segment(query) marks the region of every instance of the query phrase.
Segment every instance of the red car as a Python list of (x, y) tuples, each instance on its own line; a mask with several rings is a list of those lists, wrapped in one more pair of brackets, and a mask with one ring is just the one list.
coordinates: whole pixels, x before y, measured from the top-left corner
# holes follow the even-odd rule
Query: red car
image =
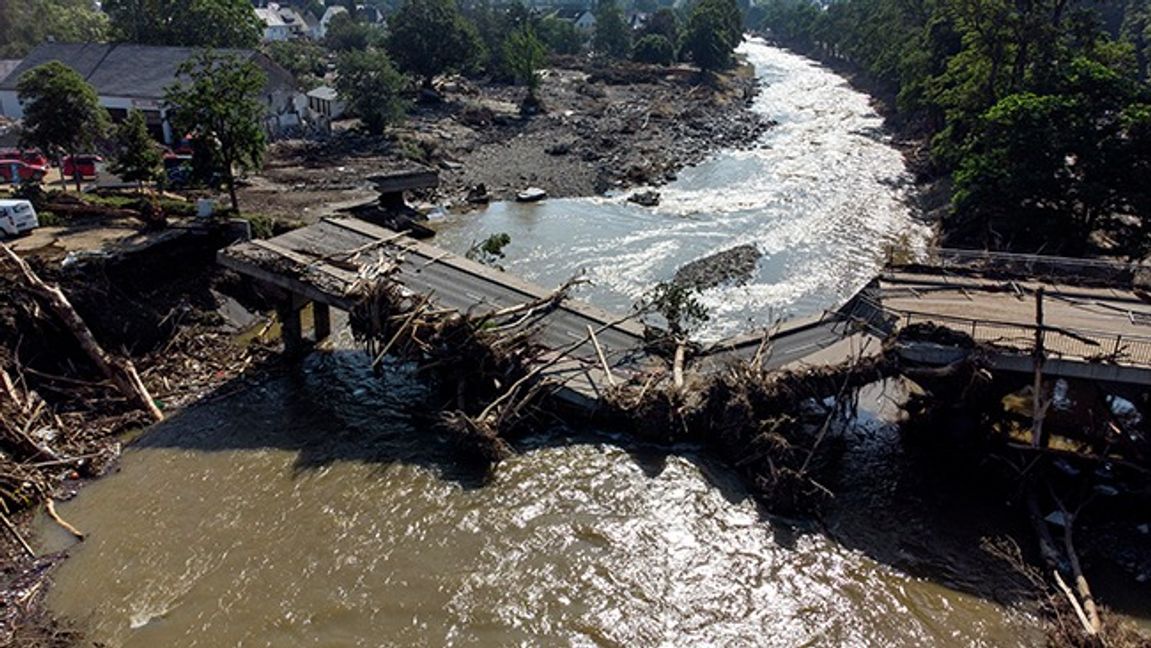
[(42, 180), (46, 172), (45, 168), (17, 160), (0, 160), (0, 182), (11, 183), (19, 182), (38, 181)]
[(39, 151), (35, 149), (27, 149), (23, 150), (12, 148), (7, 149), (0, 149), (0, 161), (5, 160), (17, 160), (22, 161), (30, 165), (47, 169), (49, 165), (49, 160)]
[(62, 175), (64, 178), (71, 179), (78, 173), (81, 178), (96, 178), (98, 175), (97, 164), (103, 162), (102, 157), (95, 155), (79, 155), (75, 156), (68, 156), (62, 159)]

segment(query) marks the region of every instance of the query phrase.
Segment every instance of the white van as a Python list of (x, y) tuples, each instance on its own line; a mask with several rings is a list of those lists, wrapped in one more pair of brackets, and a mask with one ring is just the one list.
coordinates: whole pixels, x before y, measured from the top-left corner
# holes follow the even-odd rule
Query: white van
[(9, 236), (16, 236), (22, 233), (27, 232), (39, 227), (38, 217), (32, 204), (26, 200), (0, 200), (0, 230)]

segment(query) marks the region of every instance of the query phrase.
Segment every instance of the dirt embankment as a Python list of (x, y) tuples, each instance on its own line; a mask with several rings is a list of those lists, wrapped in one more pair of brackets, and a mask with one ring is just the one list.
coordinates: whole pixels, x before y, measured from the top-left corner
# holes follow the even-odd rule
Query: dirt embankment
[(553, 197), (588, 196), (632, 186), (661, 184), (675, 177), (676, 172), (723, 148), (752, 146), (772, 122), (749, 109), (757, 84), (750, 66), (745, 65), (708, 83), (699, 83), (698, 72), (690, 68), (623, 64), (601, 69), (574, 58), (546, 71), (539, 94), (544, 111), (522, 116), (519, 106), (526, 94), (525, 88), (454, 80), (442, 85), (442, 101), (417, 104), (406, 122), (383, 137), (371, 138), (345, 129), (322, 141), (282, 141), (271, 147), (266, 167), (242, 193), (241, 200), (255, 210), (307, 220), (348, 205), (375, 198), (366, 177), (417, 163), (439, 169), (441, 178), (440, 188), (417, 197), (439, 205), (464, 206), (470, 189), (483, 184), (492, 200), (509, 199), (528, 186), (540, 187)]

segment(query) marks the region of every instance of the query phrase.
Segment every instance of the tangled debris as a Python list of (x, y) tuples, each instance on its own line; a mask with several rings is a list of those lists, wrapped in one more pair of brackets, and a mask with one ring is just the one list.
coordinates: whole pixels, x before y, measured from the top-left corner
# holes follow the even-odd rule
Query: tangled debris
[(673, 378), (650, 376), (621, 386), (611, 392), (608, 399), (617, 416), (629, 422), (644, 438), (669, 443), (685, 441), (698, 442), (718, 452), (735, 466), (767, 507), (780, 513), (810, 510), (831, 493), (818, 479), (827, 456), (822, 450), (835, 421), (852, 416), (855, 410), (854, 392), (861, 387), (894, 376), (899, 368), (892, 355), (884, 353), (867, 358), (849, 361), (837, 366), (772, 372), (763, 369), (758, 357), (716, 373), (696, 373), (680, 387)]
[(393, 279), (400, 267), (396, 260), (384, 259), (369, 267), (353, 291), (361, 300), (349, 315), (353, 333), (374, 358), (373, 367), (379, 367), (388, 354), (418, 364), (419, 372), (435, 379), (447, 392), (438, 423), (441, 428), (453, 435), (464, 454), (494, 466), (512, 452), (505, 438), (532, 420), (536, 403), (543, 389), (543, 382), (535, 380), (544, 368), (558, 361), (564, 354), (549, 353), (532, 340), (539, 319), (558, 306), (580, 280), (569, 281), (548, 296), (508, 308), (464, 313), (435, 307), (429, 297), (412, 294)]

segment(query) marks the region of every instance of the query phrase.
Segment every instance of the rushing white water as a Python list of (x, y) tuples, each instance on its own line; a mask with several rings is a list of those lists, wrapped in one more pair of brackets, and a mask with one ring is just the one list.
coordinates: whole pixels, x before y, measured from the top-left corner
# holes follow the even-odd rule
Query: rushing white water
[(713, 315), (700, 337), (715, 338), (770, 324), (780, 316), (807, 314), (837, 305), (875, 275), (889, 243), (922, 244), (928, 229), (912, 220), (902, 188), (909, 182), (902, 155), (888, 144), (880, 116), (871, 108), (867, 97), (849, 88), (843, 79), (808, 59), (751, 40), (740, 48), (754, 66), (763, 87), (752, 108), (778, 122), (751, 150), (726, 152), (681, 173), (678, 180), (660, 189), (664, 198), (658, 208), (649, 209), (626, 203), (626, 194), (609, 198), (553, 200), (534, 204), (499, 203), (481, 212), (449, 217), (438, 229), (437, 244), (459, 251), (497, 231), (511, 234), (506, 269), (546, 285), (556, 285), (583, 271), (595, 285), (582, 296), (622, 312), (655, 283), (671, 278), (681, 265), (740, 244), (755, 244), (764, 255), (752, 280), (745, 285), (712, 289), (701, 296)]

